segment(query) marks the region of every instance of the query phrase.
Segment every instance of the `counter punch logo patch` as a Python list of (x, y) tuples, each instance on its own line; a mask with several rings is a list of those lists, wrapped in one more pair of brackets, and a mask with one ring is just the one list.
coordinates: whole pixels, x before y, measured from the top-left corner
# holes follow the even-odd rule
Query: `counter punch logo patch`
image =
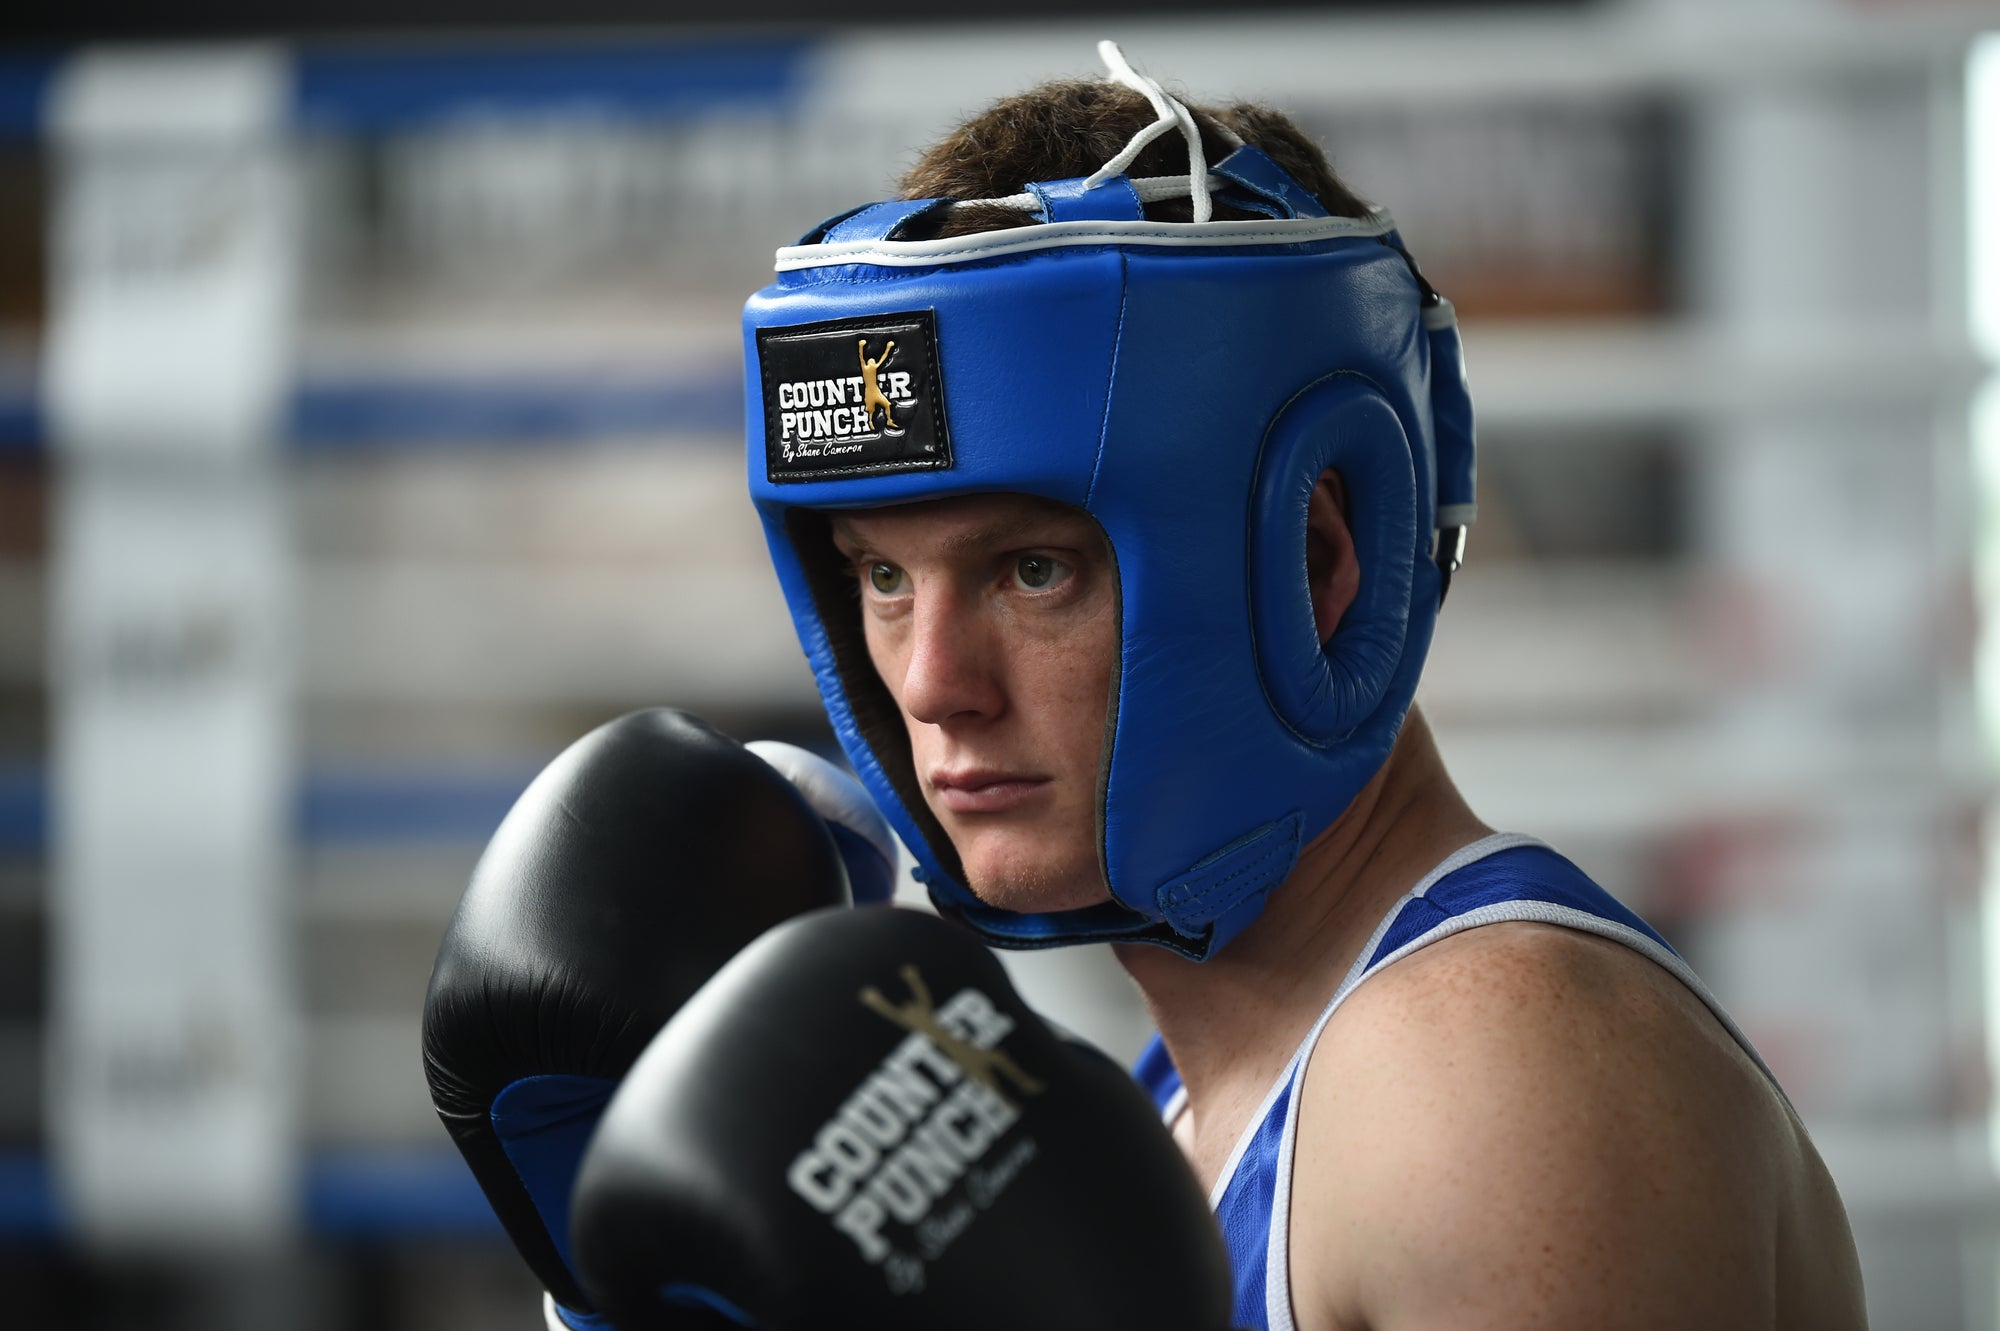
[(950, 441), (943, 413), (932, 311), (928, 310), (757, 331), (764, 408), (768, 481), (781, 483), (951, 467)]
[(1015, 1130), (1023, 1115), (1021, 1099), (1042, 1094), (1045, 1083), (1023, 1070), (1001, 1044), (1016, 1024), (987, 994), (969, 986), (939, 1005), (914, 965), (898, 970), (910, 998), (894, 1004), (872, 985), (859, 991), (860, 1002), (909, 1033), (853, 1090), (789, 1167), (787, 1180), (793, 1192), (830, 1221), (866, 1263), (880, 1268), (891, 1291), (910, 1294), (923, 1287), (925, 1271), (1039, 1154), (1035, 1138)]

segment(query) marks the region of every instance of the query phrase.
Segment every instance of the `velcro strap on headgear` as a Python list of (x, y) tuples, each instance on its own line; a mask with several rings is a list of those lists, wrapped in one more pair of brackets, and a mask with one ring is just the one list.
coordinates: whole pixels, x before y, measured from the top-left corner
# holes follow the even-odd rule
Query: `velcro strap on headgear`
[(1250, 144), (1243, 144), (1209, 168), (1212, 174), (1225, 177), (1241, 189), (1229, 191), (1224, 200), (1234, 205), (1284, 218), (1313, 218), (1329, 216), (1328, 212), (1308, 190), (1263, 151)]
[(1051, 223), (1075, 221), (1144, 221), (1144, 207), (1139, 195), (1129, 176), (1120, 175), (1107, 178), (1095, 185), (1089, 185), (1083, 177), (1027, 184), (1026, 190), (1038, 200), (1043, 220)]
[(1155, 897), (1164, 920), (1178, 932), (1193, 938), (1244, 901), (1264, 896), (1291, 872), (1301, 847), (1302, 815), (1296, 811), (1261, 827), (1195, 864), (1184, 874), (1159, 888)]
[(953, 200), (943, 199), (903, 200), (897, 199), (880, 202), (831, 219), (808, 233), (800, 243), (833, 243), (890, 239), (908, 222), (948, 206)]

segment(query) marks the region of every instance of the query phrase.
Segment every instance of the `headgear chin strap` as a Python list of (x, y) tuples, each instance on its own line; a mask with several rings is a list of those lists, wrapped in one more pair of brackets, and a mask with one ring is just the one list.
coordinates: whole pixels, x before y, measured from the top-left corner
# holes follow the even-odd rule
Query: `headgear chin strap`
[[(1162, 116), (1093, 177), (1035, 183), (1004, 203), (1034, 215), (1033, 225), (952, 239), (898, 240), (900, 229), (952, 201), (887, 201), (843, 214), (777, 254), (778, 278), (745, 306), (750, 487), (789, 606), (834, 727), (858, 773), (914, 855), (937, 905), (1001, 946), (1028, 948), (1082, 941), (1148, 941), (1202, 959), (1250, 924), (1310, 838), (1331, 823), (1381, 767), (1405, 717), (1473, 507), (1473, 427), (1452, 308), (1423, 283), (1387, 216), (1333, 218), (1265, 153), (1241, 144), (1210, 169), (1190, 115), (1106, 43), (1112, 76), (1144, 91)], [(925, 804), (900, 713), (869, 662), (851, 590), (828, 538), (825, 512), (999, 491), (1037, 495), (1085, 510), (1102, 526), (1118, 565), (1121, 638), (1100, 781), (1100, 857), (1114, 901), (1060, 914), (1003, 912), (972, 896), (951, 843)], [(1343, 475), (1361, 576), (1359, 593), (1327, 643), (1318, 641), (1306, 577), (1306, 514), (1316, 478), (1329, 467)], [(1190, 177), (1134, 179), (1122, 173), (1146, 141), (1177, 128), (1190, 142)], [(1176, 194), (1193, 199), (1194, 223), (1147, 222), (1143, 202)], [(1210, 195), (1258, 219), (1210, 221)]]

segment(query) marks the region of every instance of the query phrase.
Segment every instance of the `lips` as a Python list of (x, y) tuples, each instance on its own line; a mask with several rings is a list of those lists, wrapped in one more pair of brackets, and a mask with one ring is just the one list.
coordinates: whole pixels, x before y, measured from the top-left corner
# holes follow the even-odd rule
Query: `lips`
[(1008, 812), (1036, 803), (1052, 785), (1049, 777), (987, 769), (934, 770), (928, 779), (943, 808), (957, 814), (987, 814)]

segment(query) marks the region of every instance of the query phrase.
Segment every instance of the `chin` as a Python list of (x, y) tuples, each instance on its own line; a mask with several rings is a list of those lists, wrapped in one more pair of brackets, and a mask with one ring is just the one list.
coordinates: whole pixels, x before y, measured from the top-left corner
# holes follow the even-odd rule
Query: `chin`
[(1094, 818), (967, 821), (936, 811), (961, 860), (966, 886), (980, 901), (995, 908), (1020, 913), (1057, 912), (1084, 908), (1113, 900), (1097, 856)]
[(985, 904), (1020, 914), (1072, 910), (1105, 903), (1113, 899), (1094, 860), (1086, 866), (1053, 864), (967, 865), (968, 887)]

